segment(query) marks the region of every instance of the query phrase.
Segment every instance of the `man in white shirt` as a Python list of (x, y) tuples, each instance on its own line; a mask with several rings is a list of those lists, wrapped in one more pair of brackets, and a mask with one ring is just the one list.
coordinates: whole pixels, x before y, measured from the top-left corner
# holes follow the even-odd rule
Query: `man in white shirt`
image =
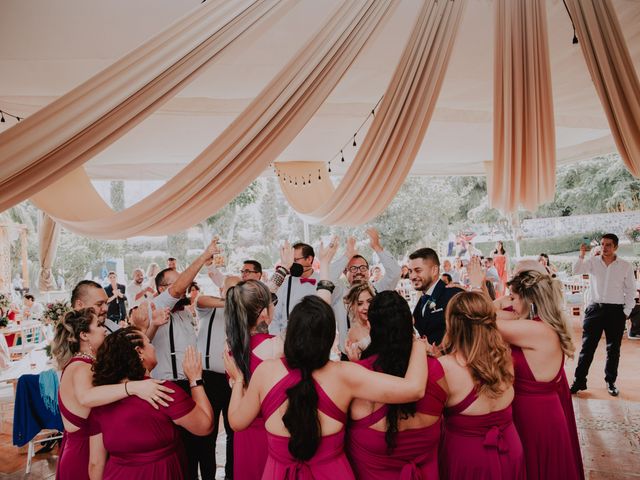
[(129, 309), (139, 306), (147, 297), (151, 298), (155, 292), (149, 285), (144, 285), (144, 271), (140, 268), (136, 268), (133, 272), (133, 278), (131, 282), (127, 287), (127, 297), (129, 301)]
[[(345, 274), (349, 290), (356, 283), (370, 281), (369, 262), (362, 256), (357, 254), (355, 238), (351, 237), (347, 239), (346, 253), (331, 263), (330, 273), (332, 281), (336, 286), (332, 297), (336, 299), (333, 306), (339, 337), (339, 349), (346, 354), (345, 344), (350, 324), (343, 299), (347, 292), (342, 283), (338, 281), (341, 274)], [(391, 254), (382, 247), (378, 231), (372, 227), (365, 231), (369, 237), (371, 246), (385, 270), (385, 274), (373, 285), (376, 292), (395, 290), (401, 275), (401, 266)]]
[(604, 331), (607, 347), (607, 356), (605, 368), (605, 380), (609, 395), (617, 396), (619, 391), (615, 384), (619, 362), (620, 348), (626, 322), (635, 304), (634, 297), (637, 289), (632, 266), (627, 262), (617, 257), (618, 237), (613, 234), (604, 234), (601, 240), (602, 254), (585, 260), (587, 246), (582, 243), (579, 258), (573, 268), (574, 274), (590, 274), (591, 302), (586, 308), (583, 326), (582, 346), (571, 390), (573, 394), (587, 389), (587, 374), (600, 339)]
[(31, 294), (25, 294), (23, 301), (23, 310), (22, 312), (24, 320), (40, 320), (44, 312), (44, 308), (43, 305), (35, 301), (35, 297)]

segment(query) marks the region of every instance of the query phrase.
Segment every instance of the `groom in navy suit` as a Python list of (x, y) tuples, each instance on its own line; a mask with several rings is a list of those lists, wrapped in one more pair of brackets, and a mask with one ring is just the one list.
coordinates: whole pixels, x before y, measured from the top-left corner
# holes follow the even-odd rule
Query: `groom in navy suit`
[(427, 338), (430, 344), (440, 345), (445, 333), (445, 310), (450, 299), (456, 294), (464, 290), (456, 287), (447, 288), (440, 278), (440, 262), (437, 254), (432, 248), (421, 248), (412, 253), (409, 257), (409, 265), (410, 279), (416, 291), (422, 293), (413, 312), (416, 328), (420, 335)]

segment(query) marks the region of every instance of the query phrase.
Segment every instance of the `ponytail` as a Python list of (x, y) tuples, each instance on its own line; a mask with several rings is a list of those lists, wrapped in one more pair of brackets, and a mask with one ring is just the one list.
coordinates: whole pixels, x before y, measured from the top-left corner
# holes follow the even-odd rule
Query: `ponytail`
[(334, 312), (328, 304), (315, 295), (310, 295), (303, 298), (292, 310), (289, 318), (284, 347), (285, 358), (290, 368), (301, 370), (301, 380), (295, 385), (287, 389), (288, 405), (282, 420), (290, 435), (288, 449), (292, 456), (298, 460), (307, 461), (315, 455), (321, 440), (322, 433), (318, 413), (318, 396), (311, 373), (327, 364), (331, 348), (335, 339), (336, 330)]
[(229, 347), (237, 366), (243, 373), (245, 385), (248, 385), (251, 376), (250, 365), (251, 346), (250, 341), (250, 330), (256, 326), (258, 317), (263, 309), (268, 307), (271, 301), (271, 295), (267, 287), (261, 282), (253, 280), (238, 283), (238, 285), (228, 288), (225, 300), (225, 330)]

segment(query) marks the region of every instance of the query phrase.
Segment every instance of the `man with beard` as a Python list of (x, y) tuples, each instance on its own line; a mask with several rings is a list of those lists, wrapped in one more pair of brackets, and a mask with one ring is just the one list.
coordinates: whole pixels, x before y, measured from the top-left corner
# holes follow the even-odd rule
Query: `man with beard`
[(445, 333), (445, 310), (450, 299), (455, 295), (463, 290), (456, 287), (447, 288), (440, 278), (440, 262), (437, 254), (432, 248), (421, 248), (410, 254), (409, 261), (410, 279), (415, 290), (421, 294), (413, 313), (416, 328), (420, 335), (427, 338), (429, 343), (436, 346), (440, 345)]
[[(147, 334), (156, 350), (157, 365), (151, 373), (153, 378), (173, 381), (190, 395), (191, 388), (204, 384), (201, 378), (190, 384), (183, 371), (182, 364), (186, 348), (190, 345), (197, 347), (196, 333), (192, 323), (193, 316), (184, 308), (191, 303), (185, 293), (203, 266), (219, 251), (216, 237), (199, 257), (186, 269), (180, 273), (169, 267), (156, 274), (155, 283), (158, 294), (153, 300), (156, 310), (170, 309), (169, 321), (161, 326), (156, 322), (150, 321)], [(208, 437), (198, 437), (181, 428), (183, 440), (188, 456), (188, 474), (185, 479), (198, 479), (198, 466), (201, 462), (204, 470), (211, 470), (207, 466), (211, 463), (214, 446)]]
[(93, 308), (100, 322), (102, 322), (109, 333), (112, 333), (120, 328), (118, 324), (112, 321), (107, 318), (108, 304), (108, 298), (107, 294), (102, 286), (96, 282), (91, 280), (83, 280), (78, 283), (72, 291), (71, 300), (71, 307), (75, 310), (79, 310), (85, 308)]
[[(346, 354), (345, 344), (350, 324), (345, 306), (342, 300), (347, 292), (338, 280), (341, 273), (345, 273), (349, 289), (357, 283), (370, 281), (369, 262), (361, 255), (357, 254), (355, 237), (348, 237), (345, 254), (335, 260), (331, 265), (331, 276), (336, 287), (335, 295), (339, 300), (333, 305), (339, 336), (339, 349)], [(370, 246), (376, 253), (386, 273), (375, 285), (374, 290), (376, 292), (395, 289), (401, 274), (401, 267), (394, 257), (381, 246), (379, 233), (376, 229), (370, 228), (366, 232), (370, 240)]]
[(133, 279), (127, 287), (129, 305), (129, 309), (137, 307), (148, 297), (150, 298), (153, 296), (154, 292), (153, 288), (144, 285), (144, 271), (140, 268), (136, 268), (133, 272)]

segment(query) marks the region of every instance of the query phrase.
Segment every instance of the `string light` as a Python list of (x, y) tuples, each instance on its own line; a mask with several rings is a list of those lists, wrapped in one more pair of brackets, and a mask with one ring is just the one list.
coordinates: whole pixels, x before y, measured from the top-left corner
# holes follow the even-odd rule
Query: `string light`
[[(345, 159), (344, 150), (350, 146), (355, 148), (357, 145), (356, 137), (369, 120), (375, 116), (375, 111), (384, 97), (381, 97), (374, 106), (367, 116), (356, 130), (342, 146), (336, 154), (331, 159), (327, 161), (327, 165), (328, 173), (332, 173), (331, 163), (339, 157), (341, 163), (345, 163)], [(297, 176), (293, 177), (288, 177), (274, 166), (273, 164), (269, 165), (272, 167), (277, 176), (282, 178), (282, 182), (286, 184), (287, 180), (294, 186), (298, 186), (298, 180)], [(312, 184), (312, 172), (300, 174), (301, 184), (304, 186)], [(318, 169), (318, 180), (322, 180), (321, 169)]]
[(18, 122), (20, 122), (24, 118), (10, 113), (6, 111), (0, 109), (0, 123), (4, 123), (6, 122), (5, 115), (13, 118)]

